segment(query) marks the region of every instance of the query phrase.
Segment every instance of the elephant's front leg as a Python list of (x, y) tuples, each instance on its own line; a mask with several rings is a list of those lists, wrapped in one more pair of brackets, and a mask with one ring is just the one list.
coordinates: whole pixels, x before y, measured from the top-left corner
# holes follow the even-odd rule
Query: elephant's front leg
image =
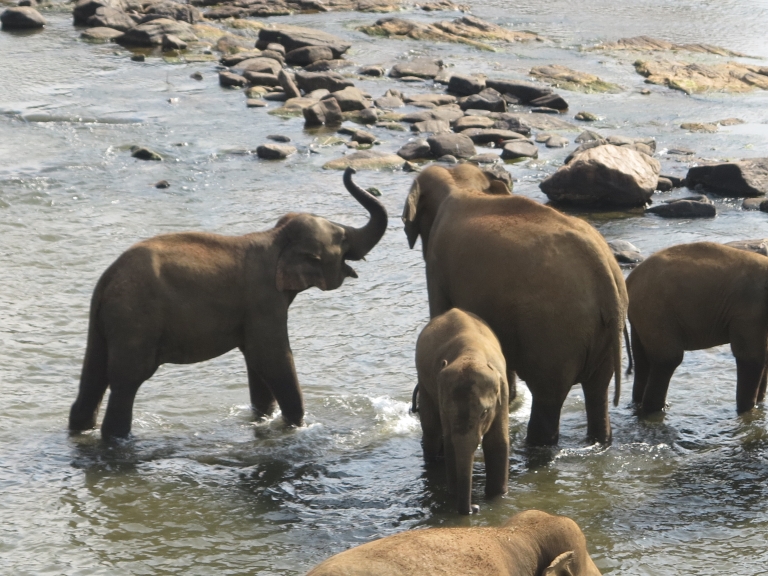
[(506, 374), (508, 383), (508, 403), (511, 404), (517, 397), (517, 386), (516, 373), (512, 370), (508, 369)]
[(760, 385), (758, 390), (757, 403), (763, 403), (765, 399), (766, 393), (766, 389), (768, 382), (768, 365), (764, 366), (761, 378)]
[(439, 459), (443, 448), (442, 431), (442, 427), (438, 405), (436, 400), (431, 397), (424, 387), (419, 385), (419, 415), (422, 431), (422, 441), (423, 455), (425, 463), (429, 464)]
[(276, 405), (276, 400), (271, 390), (260, 374), (255, 359), (252, 354), (250, 361), (244, 350), (241, 349), (244, 355), (246, 362), (249, 386), (251, 406), (256, 418), (259, 419), (269, 416), (273, 413)]
[(505, 406), (501, 406), (501, 412), (496, 417), (488, 432), (483, 436), (482, 445), (486, 470), (486, 497), (492, 497), (507, 493), (509, 462), (509, 442), (508, 413)]
[(737, 358), (737, 413), (741, 414), (750, 410), (754, 407), (758, 400), (764, 368), (764, 362), (759, 360), (750, 360)]

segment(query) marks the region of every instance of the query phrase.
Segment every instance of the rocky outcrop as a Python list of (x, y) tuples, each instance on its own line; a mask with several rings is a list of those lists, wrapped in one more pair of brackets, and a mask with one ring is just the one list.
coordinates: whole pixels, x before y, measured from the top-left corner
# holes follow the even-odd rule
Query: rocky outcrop
[(700, 185), (706, 189), (721, 196), (734, 197), (755, 197), (765, 195), (768, 190), (768, 158), (758, 158), (734, 162), (697, 166), (690, 168), (686, 176), (686, 182), (689, 187)]
[(621, 50), (647, 52), (664, 51), (685, 51), (695, 53), (711, 54), (720, 56), (743, 57), (746, 55), (713, 45), (698, 43), (686, 44), (678, 44), (667, 41), (646, 36), (637, 36), (639, 37), (624, 38), (612, 43), (608, 43), (597, 46), (598, 49), (611, 50)]
[(37, 10), (28, 6), (17, 6), (5, 10), (0, 16), (0, 21), (3, 30), (26, 30), (43, 28), (46, 24), (45, 20)]
[(594, 75), (573, 70), (561, 65), (553, 64), (554, 65), (540, 66), (535, 67), (530, 70), (530, 75), (545, 81), (559, 88), (574, 91), (592, 93), (596, 92), (603, 93), (617, 93), (623, 91), (620, 87), (616, 85), (605, 81)]
[(602, 207), (633, 207), (646, 205), (655, 190), (660, 170), (659, 162), (647, 155), (628, 148), (607, 144), (589, 149), (575, 156), (570, 163), (563, 166), (556, 172), (540, 183), (540, 188), (553, 202), (565, 204)]
[(634, 63), (636, 71), (647, 78), (645, 82), (669, 87), (689, 94), (713, 91), (733, 92), (737, 93), (750, 91), (756, 89), (768, 90), (768, 67), (741, 64), (734, 62), (712, 65), (661, 60), (649, 61), (639, 60)]

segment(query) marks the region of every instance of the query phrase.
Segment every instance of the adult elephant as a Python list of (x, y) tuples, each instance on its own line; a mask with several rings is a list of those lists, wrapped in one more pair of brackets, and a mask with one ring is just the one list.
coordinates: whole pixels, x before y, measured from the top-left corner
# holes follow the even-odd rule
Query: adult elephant
[(421, 172), (412, 185), (402, 217), (411, 249), (420, 235), (426, 269), (430, 316), (436, 317), (454, 306), (473, 313), (487, 322), (498, 337), (510, 372), (514, 371), (527, 383), (533, 398), (527, 441), (537, 446), (557, 443), (561, 408), (572, 385), (581, 382), (585, 398), (589, 439), (605, 443), (611, 439), (607, 389), (614, 374), (616, 379), (615, 405), (620, 393), (622, 331), (628, 299), (623, 276), (606, 242), (593, 226), (524, 197), (512, 195), (493, 184), (483, 171), (470, 164), (462, 164), (451, 170), (433, 165)]
[(252, 406), (258, 416), (272, 413), (277, 402), (287, 423), (300, 426), (303, 418), (303, 401), (288, 339), (287, 320), (288, 307), (298, 293), (315, 285), (323, 291), (338, 288), (346, 277), (358, 277), (346, 260), (360, 260), (381, 240), (387, 225), (387, 213), (381, 202), (352, 182), (353, 169), (347, 169), (342, 179), (348, 191), (370, 213), (370, 220), (361, 228), (340, 225), (311, 214), (291, 213), (282, 217), (273, 229), (239, 236), (227, 236), (205, 233), (182, 233), (156, 236), (128, 248), (103, 274), (96, 285), (91, 302), (88, 337), (78, 396), (70, 410), (69, 427), (73, 432), (93, 428), (103, 395), (109, 386), (109, 400), (101, 428), (103, 437), (125, 437), (130, 433), (134, 398), (140, 386), (164, 363), (188, 364), (207, 360), (239, 347), (245, 358)]
[(736, 402), (738, 414), (751, 410), (757, 402), (763, 402), (766, 391), (766, 350), (768, 343), (768, 257), (716, 243), (702, 242), (674, 246), (655, 253), (638, 266), (627, 278), (627, 287), (630, 297), (628, 314), (631, 326), (631, 342), (635, 363), (633, 400), (646, 414), (663, 410), (671, 377), (687, 350), (698, 350), (729, 343), (737, 364)]

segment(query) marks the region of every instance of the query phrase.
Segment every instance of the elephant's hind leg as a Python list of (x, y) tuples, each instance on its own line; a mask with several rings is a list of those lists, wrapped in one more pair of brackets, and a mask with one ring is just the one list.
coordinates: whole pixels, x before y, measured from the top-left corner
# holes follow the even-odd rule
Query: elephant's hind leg
[(132, 423), (132, 413), (135, 396), (141, 384), (152, 376), (158, 367), (155, 358), (154, 350), (135, 350), (118, 350), (109, 355), (108, 369), (110, 392), (108, 403), (101, 429), (103, 439), (116, 438), (123, 438), (129, 436)]
[(650, 363), (649, 374), (647, 384), (644, 393), (642, 403), (642, 409), (644, 413), (649, 414), (662, 411), (665, 406), (667, 393), (672, 375), (683, 359), (683, 354), (681, 351), (677, 357), (669, 358), (662, 360), (655, 360)]
[(106, 342), (102, 336), (94, 331), (93, 325), (89, 330), (88, 343), (82, 369), (78, 395), (70, 410), (68, 429), (74, 432), (91, 429), (95, 427), (99, 408), (108, 385), (107, 362), (107, 347)]
[(635, 405), (642, 406), (643, 398), (648, 381), (650, 369), (650, 365), (647, 354), (636, 331), (632, 327), (631, 334), (631, 346), (634, 362), (634, 377), (632, 399)]
[(582, 387), (585, 399), (585, 405), (587, 416), (587, 436), (590, 441), (605, 444), (610, 443), (612, 436), (609, 412), (609, 387), (615, 371), (612, 358), (601, 366), (596, 373), (582, 383)]
[(765, 391), (763, 381), (764, 361), (739, 359), (737, 357), (737, 389), (736, 393), (737, 399), (737, 413), (741, 414), (752, 409), (758, 401), (761, 390), (764, 397)]
[(570, 387), (558, 381), (549, 386), (532, 386), (528, 383), (532, 393), (532, 404), (531, 413), (528, 425), (526, 441), (528, 445), (537, 446), (556, 445), (559, 439), (559, 425), (561, 410)]

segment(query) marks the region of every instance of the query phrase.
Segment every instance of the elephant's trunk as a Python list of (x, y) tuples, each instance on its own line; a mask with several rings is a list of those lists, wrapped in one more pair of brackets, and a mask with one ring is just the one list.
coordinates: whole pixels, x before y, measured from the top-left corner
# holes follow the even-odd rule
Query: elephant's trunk
[(456, 474), (456, 487), (458, 511), (459, 514), (470, 514), (477, 510), (477, 507), (472, 505), (471, 497), (472, 487), (472, 477), (474, 456), (478, 443), (476, 439), (463, 439), (457, 442), (454, 438), (454, 443)]
[(360, 260), (377, 244), (384, 234), (388, 224), (388, 217), (385, 207), (371, 194), (354, 183), (351, 176), (357, 172), (352, 168), (346, 168), (343, 178), (344, 184), (349, 193), (370, 213), (370, 218), (367, 224), (360, 228), (344, 226), (350, 246), (344, 257), (348, 260)]

